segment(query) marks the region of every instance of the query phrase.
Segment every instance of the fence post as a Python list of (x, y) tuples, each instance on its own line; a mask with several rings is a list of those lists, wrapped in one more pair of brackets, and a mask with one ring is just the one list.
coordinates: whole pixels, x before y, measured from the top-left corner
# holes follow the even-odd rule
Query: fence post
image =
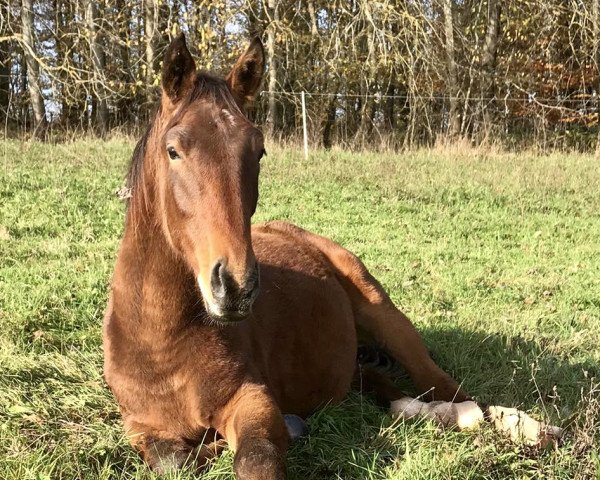
[(304, 153), (304, 157), (306, 161), (308, 158), (308, 148), (307, 129), (306, 112), (305, 97), (305, 93), (303, 90), (301, 93), (302, 112), (303, 130)]

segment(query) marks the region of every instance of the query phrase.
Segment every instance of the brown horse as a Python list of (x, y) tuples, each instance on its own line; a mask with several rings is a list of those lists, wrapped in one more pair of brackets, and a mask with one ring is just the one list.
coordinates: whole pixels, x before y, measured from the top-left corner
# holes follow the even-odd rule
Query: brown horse
[[(358, 340), (376, 343), (402, 364), (419, 390), (438, 400), (462, 401), (467, 399), (455, 381), (434, 363), (417, 332), (405, 315), (399, 311), (358, 258), (334, 242), (282, 221), (250, 226), (257, 202), (260, 159), (264, 152), (262, 133), (244, 116), (243, 109), (259, 90), (264, 70), (264, 53), (260, 41), (254, 40), (225, 79), (198, 71), (181, 35), (170, 44), (164, 60), (160, 109), (134, 153), (129, 178), (132, 192), (104, 324), (105, 378), (119, 403), (128, 436), (150, 466), (161, 471), (193, 461), (200, 466), (220, 449), (224, 440), (235, 450), (234, 468), (238, 479), (284, 479), (284, 456), (289, 440), (283, 414), (308, 415), (324, 404), (344, 398), (355, 377)], [(374, 372), (364, 371), (360, 383), (387, 403), (403, 396), (389, 381)]]

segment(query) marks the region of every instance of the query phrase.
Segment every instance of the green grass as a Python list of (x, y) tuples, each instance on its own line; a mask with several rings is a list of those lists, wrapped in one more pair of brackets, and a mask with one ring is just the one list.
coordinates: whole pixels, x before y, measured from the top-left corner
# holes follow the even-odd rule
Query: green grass
[[(286, 219), (339, 241), (359, 255), (387, 288), (395, 302), (415, 321), (438, 363), (461, 380), (468, 391), (482, 401), (520, 407), (568, 428), (566, 442), (561, 448), (542, 452), (512, 444), (489, 428), (470, 433), (442, 431), (429, 422), (401, 423), (354, 393), (343, 404), (326, 408), (309, 420), (310, 436), (292, 447), (287, 461), (291, 479), (411, 479), (600, 478), (600, 245), (600, 160), (577, 155), (489, 154), (449, 151), (384, 154), (316, 153), (306, 162), (298, 153), (272, 148), (263, 162), (261, 197), (256, 220)], [(125, 140), (83, 141), (54, 145), (0, 141), (0, 479), (155, 478), (124, 440), (118, 410), (102, 379), (101, 323), (107, 288), (123, 224), (124, 206), (113, 193), (121, 184), (133, 144)], [(209, 479), (231, 478), (231, 452), (226, 452), (203, 477)], [(172, 478), (194, 478), (189, 471)]]

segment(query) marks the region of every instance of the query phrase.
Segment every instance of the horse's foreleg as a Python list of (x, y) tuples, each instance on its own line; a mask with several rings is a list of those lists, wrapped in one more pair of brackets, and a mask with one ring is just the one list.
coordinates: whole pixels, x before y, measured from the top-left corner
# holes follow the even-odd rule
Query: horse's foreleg
[(283, 480), (285, 476), (285, 454), (289, 440), (288, 431), (282, 414), (274, 401), (263, 386), (252, 384), (241, 387), (234, 397), (226, 406), (221, 414), (219, 431), (223, 433), (232, 449), (236, 452), (234, 458), (234, 469), (236, 476), (239, 480)]

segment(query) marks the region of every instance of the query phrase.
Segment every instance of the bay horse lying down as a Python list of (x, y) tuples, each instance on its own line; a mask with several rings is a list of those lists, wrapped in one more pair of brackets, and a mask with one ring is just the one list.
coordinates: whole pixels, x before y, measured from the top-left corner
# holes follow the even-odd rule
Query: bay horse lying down
[[(466, 428), (490, 418), (501, 428), (537, 443), (543, 436), (559, 434), (516, 411), (479, 407), (430, 357), (417, 331), (356, 256), (332, 241), (282, 221), (250, 226), (257, 203), (259, 166), (264, 150), (262, 133), (246, 118), (242, 108), (256, 96), (264, 71), (264, 51), (259, 39), (253, 41), (225, 79), (197, 71), (182, 34), (167, 47), (162, 74), (162, 98), (155, 119), (134, 152), (128, 180), (132, 192), (104, 323), (105, 377), (119, 404), (127, 434), (150, 467), (162, 472), (193, 461), (199, 468), (220, 451), (225, 441), (235, 451), (234, 468), (238, 479), (281, 479), (285, 477), (285, 452), (290, 439), (284, 413), (305, 417), (327, 403), (343, 400), (359, 371), (360, 385), (403, 417), (428, 416), (443, 424)], [(420, 393), (433, 404), (409, 398), (375, 368), (357, 368), (357, 341), (375, 344), (404, 367)]]

